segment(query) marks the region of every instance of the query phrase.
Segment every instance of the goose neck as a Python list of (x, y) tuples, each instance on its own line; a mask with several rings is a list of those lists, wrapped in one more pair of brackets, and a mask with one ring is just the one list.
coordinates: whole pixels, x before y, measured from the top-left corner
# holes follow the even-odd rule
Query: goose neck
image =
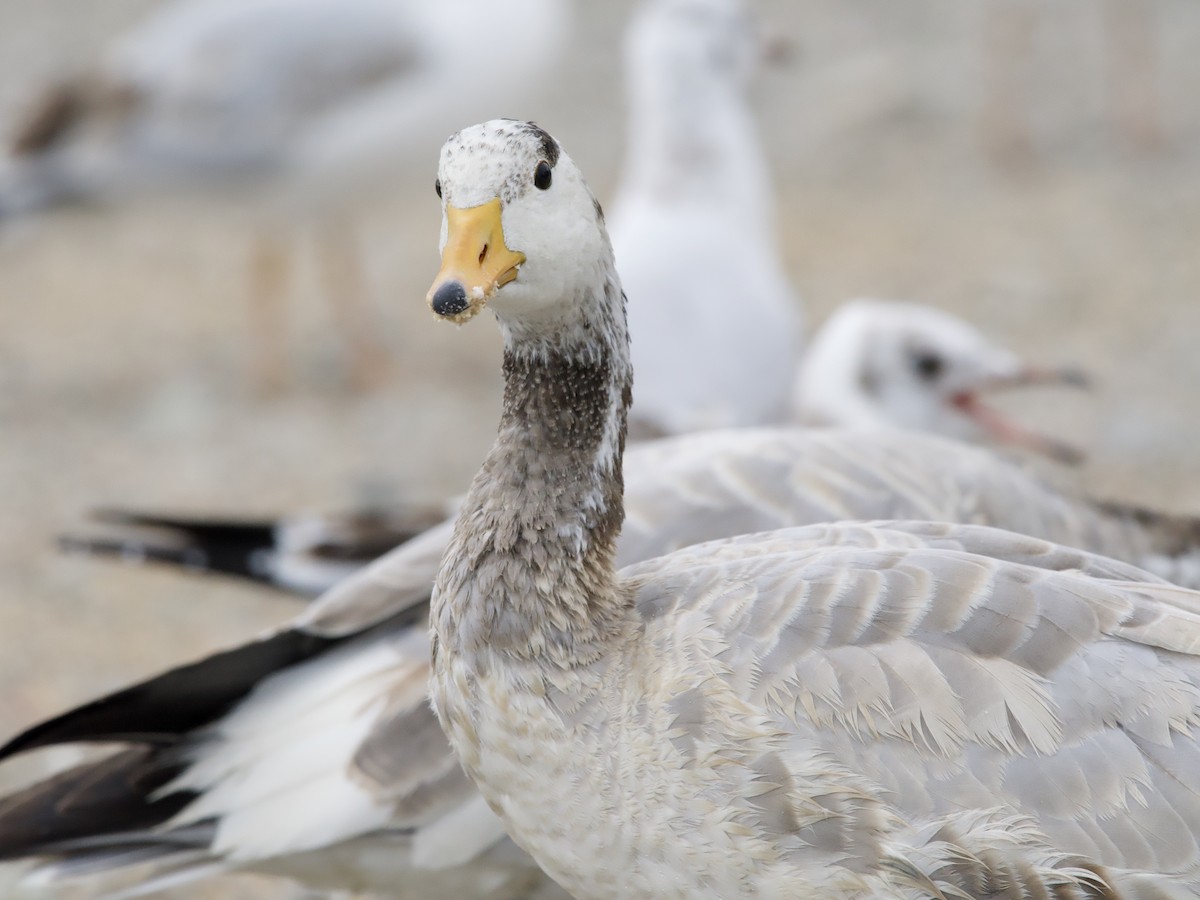
[(619, 285), (610, 282), (607, 301), (596, 305), (613, 314), (574, 330), (577, 339), (551, 343), (520, 335), (519, 329), (505, 328), (503, 411), (496, 442), (475, 480), (463, 508), (438, 583), (434, 625), (439, 641), (460, 653), (475, 654), (485, 651), (525, 659), (537, 658), (565, 667), (592, 662), (625, 626), (631, 612), (617, 588), (614, 563), (615, 543), (623, 518), (622, 458), (632, 381)]

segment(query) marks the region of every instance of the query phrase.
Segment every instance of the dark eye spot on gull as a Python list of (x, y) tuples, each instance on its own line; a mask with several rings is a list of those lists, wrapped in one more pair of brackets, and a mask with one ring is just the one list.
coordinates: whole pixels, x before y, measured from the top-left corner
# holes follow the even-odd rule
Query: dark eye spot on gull
[(940, 377), (944, 369), (944, 360), (936, 354), (928, 352), (918, 352), (913, 358), (913, 366), (918, 375), (926, 381), (933, 381)]

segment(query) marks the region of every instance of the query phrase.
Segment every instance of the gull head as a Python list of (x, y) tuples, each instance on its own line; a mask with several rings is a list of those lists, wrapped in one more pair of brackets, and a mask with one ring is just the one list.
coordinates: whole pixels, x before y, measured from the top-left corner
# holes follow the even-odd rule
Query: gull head
[(503, 320), (537, 318), (558, 313), (604, 279), (612, 257), (600, 210), (578, 169), (552, 136), (534, 123), (503, 119), (472, 126), (451, 136), (441, 150), (436, 186), (443, 210), (440, 244), (441, 267), (426, 298), (436, 317), (461, 324), (471, 319), (487, 305)]
[(740, 93), (747, 89), (769, 49), (757, 22), (739, 0), (651, 0), (639, 10), (627, 34), (625, 45), (627, 63), (637, 90), (646, 91), (659, 84), (670, 94), (663, 99), (678, 103), (688, 100), (684, 92), (706, 94), (711, 91), (731, 88)]
[(1069, 464), (1081, 461), (1081, 452), (1057, 439), (1030, 431), (986, 404), (981, 396), (998, 390), (1037, 384), (1087, 385), (1087, 378), (1076, 369), (1034, 366), (1000, 346), (957, 317), (919, 304), (860, 300), (843, 305), (818, 333), (807, 351), (798, 386), (799, 412), (806, 418), (842, 425), (884, 425), (925, 431), (965, 440), (986, 439), (1027, 449)]

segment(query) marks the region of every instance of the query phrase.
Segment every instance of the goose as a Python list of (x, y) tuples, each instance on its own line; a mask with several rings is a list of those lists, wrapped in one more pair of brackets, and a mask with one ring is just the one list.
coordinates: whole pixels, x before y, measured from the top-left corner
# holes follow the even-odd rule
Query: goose
[[(451, 752), (426, 704), (428, 604), (431, 586), (454, 525), (451, 518), (346, 580), (281, 632), (176, 668), (45, 722), (8, 742), (0, 758), (51, 744), (120, 740), (128, 749), (0, 799), (0, 859), (41, 858), (35, 876), (54, 884), (151, 860), (156, 864), (145, 889), (241, 868), (287, 876), (317, 887), (376, 891), (392, 896), (426, 896), (452, 890), (462, 896), (512, 897), (550, 884), (528, 857), (503, 838), (499, 824), (456, 770), (446, 771)], [(724, 535), (846, 519), (914, 518), (992, 524), (1117, 556), (1200, 581), (1200, 523), (1085, 503), (981, 448), (900, 430), (772, 429), (711, 431), (642, 443), (625, 456), (626, 516), (616, 556), (622, 566)]]
[(1118, 562), (1014, 533), (977, 526), (930, 523), (829, 524), (748, 535), (690, 547), (616, 571), (615, 548), (623, 517), (622, 461), (632, 382), (623, 293), (599, 209), (580, 172), (553, 137), (533, 123), (496, 120), (461, 130), (444, 144), (439, 161), (442, 266), (426, 298), (436, 317), (461, 325), (490, 307), (504, 339), (504, 405), (496, 439), (463, 504), (433, 590), (431, 702), (457, 757), (511, 837), (574, 897), (1136, 896), (1200, 894), (1200, 765), (1200, 595)]
[[(259, 382), (276, 388), (282, 380), (281, 310), (294, 247), (287, 230), (310, 224), (318, 241), (317, 262), (339, 309), (355, 379), (363, 383), (375, 380), (384, 360), (370, 326), (349, 203), (402, 167), (403, 160), (433, 154), (448, 131), (523, 92), (557, 61), (570, 18), (570, 0), (439, 0), (175, 0), (162, 5), (107, 47), (96, 62), (44, 86), (24, 117), (12, 123), (8, 152), (0, 155), (0, 228), (48, 208), (83, 201), (116, 201), (171, 189), (203, 188), (206, 196), (223, 193), (226, 207), (254, 207), (257, 236), (251, 248), (250, 271)], [(460, 42), (486, 41), (493, 47), (486, 60), (447, 51)]]
[[(455, 525), (447, 520), (341, 584), (280, 632), (178, 668), (34, 726), (0, 749), (0, 758), (46, 746), (80, 742), (120, 742), (125, 748), (0, 800), (0, 858), (41, 857), (45, 877), (85, 874), (151, 861), (160, 874), (146, 885), (240, 868), (292, 875), (318, 885), (410, 895), (518, 896), (534, 887), (554, 890), (532, 861), (505, 838), (499, 822), (457, 768), (425, 698), (430, 663), (427, 625), (431, 586)], [(847, 517), (903, 517), (999, 524), (1047, 539), (1119, 555), (1136, 564), (1200, 537), (1193, 523), (1120, 513), (1056, 493), (1035, 477), (979, 448), (900, 431), (744, 429), (693, 434), (632, 448), (624, 465), (627, 515), (616, 549), (618, 565), (633, 565), (714, 538)], [(915, 553), (923, 544), (1016, 547), (1026, 557), (1059, 566), (1128, 574), (1157, 586), (1134, 568), (1045, 542), (976, 528), (938, 532), (939, 526), (825, 525), (805, 532), (854, 549), (896, 543)], [(531, 151), (555, 146), (534, 127), (504, 121), (485, 127), (484, 134), (532, 143)], [(560, 192), (571, 163), (559, 154), (549, 190)], [(505, 157), (481, 144), (497, 177), (506, 175)], [(758, 635), (770, 619), (748, 624)]]

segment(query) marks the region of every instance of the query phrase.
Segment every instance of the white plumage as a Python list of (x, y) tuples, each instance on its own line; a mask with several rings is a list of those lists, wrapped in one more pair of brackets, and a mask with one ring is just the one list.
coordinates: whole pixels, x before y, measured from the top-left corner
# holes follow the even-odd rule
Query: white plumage
[[(431, 4), (399, 0), (175, 0), (115, 42), (93, 68), (48, 90), (42, 104), (17, 135), (0, 198), (0, 216), (83, 196), (192, 183), (274, 183), (296, 194), (332, 203), (347, 185), (432, 153), (446, 131), (499, 100), (526, 89), (556, 60), (570, 11), (566, 0), (516, 0), (502, 5), (476, 0), (452, 0)], [(485, 39), (491, 48), (487, 55), (461, 51)]]
[(643, 5), (626, 35), (627, 147), (620, 186), (608, 214), (619, 271), (629, 297), (634, 360), (642, 374), (632, 417), (635, 435), (673, 434), (705, 428), (772, 424), (784, 421), (801, 339), (800, 305), (790, 286), (778, 251), (769, 173), (746, 96), (762, 54), (762, 39), (741, 4), (732, 0), (664, 0)]
[(1063, 442), (1025, 429), (984, 404), (980, 394), (1024, 385), (1055, 383), (1079, 387), (1086, 385), (1086, 378), (1075, 369), (1035, 367), (997, 344), (960, 318), (922, 304), (861, 299), (841, 305), (818, 331), (798, 368), (793, 399), (793, 414), (802, 423), (854, 427), (899, 427), (971, 441), (987, 441), (1024, 447), (1066, 462), (1077, 462), (1083, 454)]

